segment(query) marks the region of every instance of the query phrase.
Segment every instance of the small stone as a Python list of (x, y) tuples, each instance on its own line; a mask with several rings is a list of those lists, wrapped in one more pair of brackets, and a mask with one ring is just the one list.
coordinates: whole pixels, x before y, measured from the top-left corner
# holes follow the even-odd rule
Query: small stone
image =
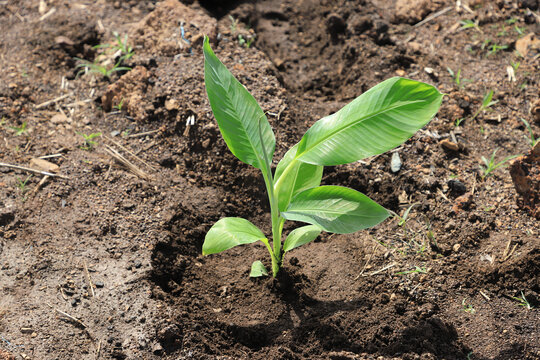
[(141, 261), (139, 260), (135, 260), (134, 265), (135, 268), (140, 268), (142, 265)]
[(456, 199), (452, 209), (455, 213), (457, 213), (463, 210), (468, 210), (473, 201), (473, 195), (469, 192), (468, 192), (463, 195), (457, 198)]
[(448, 181), (448, 186), (452, 195), (457, 196), (463, 195), (467, 190), (466, 186), (460, 181), (455, 179), (452, 179)]
[(165, 107), (167, 111), (170, 111), (178, 109), (178, 102), (174, 99), (170, 99), (165, 101)]
[(449, 151), (453, 151), (455, 152), (459, 151), (459, 145), (447, 139), (443, 139), (439, 144), (440, 144), (442, 148)]
[(453, 245), (453, 250), (454, 252), (458, 252), (461, 246), (461, 245), (456, 243), (456, 244)]
[(58, 113), (51, 117), (50, 122), (54, 124), (66, 123), (68, 120), (67, 116), (61, 113)]
[(95, 288), (102, 288), (104, 287), (104, 283), (101, 281), (97, 281), (93, 284), (97, 287)]
[(395, 71), (396, 75), (397, 75), (401, 77), (405, 76), (406, 74), (406, 72), (405, 71), (401, 69), (398, 69)]
[(153, 351), (154, 355), (161, 355), (163, 351), (163, 348), (161, 344), (159, 343), (155, 343), (152, 348), (152, 353)]
[(402, 163), (398, 152), (394, 152), (391, 159), (391, 170), (393, 173), (397, 173), (401, 169)]

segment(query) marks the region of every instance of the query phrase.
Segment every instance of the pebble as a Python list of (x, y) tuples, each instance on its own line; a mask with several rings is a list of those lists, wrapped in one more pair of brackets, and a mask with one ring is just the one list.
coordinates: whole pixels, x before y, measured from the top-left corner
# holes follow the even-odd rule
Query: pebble
[(453, 250), (454, 252), (458, 252), (461, 246), (461, 245), (456, 243), (456, 244), (453, 245)]
[(394, 152), (391, 159), (391, 171), (394, 173), (396, 173), (401, 169), (402, 163), (398, 152)]
[(455, 143), (447, 139), (444, 139), (439, 143), (443, 149), (456, 152), (459, 151), (459, 146)]
[(452, 179), (448, 181), (448, 186), (452, 194), (453, 195), (458, 196), (462, 195), (467, 192), (467, 189), (465, 185), (460, 181), (455, 179)]
[(102, 288), (104, 287), (104, 283), (101, 281), (97, 281), (93, 284), (97, 287), (95, 288)]

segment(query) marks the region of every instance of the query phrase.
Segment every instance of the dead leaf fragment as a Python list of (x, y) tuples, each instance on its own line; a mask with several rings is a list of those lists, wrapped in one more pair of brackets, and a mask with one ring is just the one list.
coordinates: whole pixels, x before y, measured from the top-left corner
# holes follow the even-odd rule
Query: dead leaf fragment
[(536, 37), (535, 33), (532, 32), (516, 41), (515, 47), (518, 52), (519, 52), (521, 56), (526, 57), (529, 51), (530, 50), (534, 49), (536, 50), (540, 50), (540, 40)]
[(59, 166), (46, 160), (38, 158), (32, 158), (30, 162), (30, 166), (44, 171), (51, 172), (56, 172), (59, 170)]

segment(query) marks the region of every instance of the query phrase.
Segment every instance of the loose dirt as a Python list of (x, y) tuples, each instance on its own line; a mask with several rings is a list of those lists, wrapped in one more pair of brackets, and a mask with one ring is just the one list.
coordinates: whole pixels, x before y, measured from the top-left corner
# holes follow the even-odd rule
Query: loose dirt
[[(523, 119), (527, 121), (535, 138), (540, 137), (539, 100), (539, 5), (537, 1), (381, 1), (377, 0), (147, 1), (12, 1), (0, 1), (0, 162), (54, 172), (57, 177), (0, 166), (0, 359), (540, 359), (540, 285), (539, 162)], [(270, 216), (262, 176), (231, 155), (220, 135), (204, 92), (202, 35), (207, 34), (217, 55), (266, 110), (277, 139), (275, 164), (317, 119), (332, 113), (380, 81), (396, 75), (430, 83), (446, 94), (438, 115), (409, 141), (392, 152), (347, 165), (325, 168), (323, 183), (353, 187), (400, 215), (412, 207), (404, 224), (394, 217), (372, 229), (349, 235), (322, 235), (316, 241), (290, 252), (277, 279), (249, 279), (251, 261), (269, 261), (262, 245), (243, 246), (203, 258), (200, 252), (205, 233), (215, 221), (226, 216), (244, 216), (270, 234)], [(134, 55), (123, 63), (132, 70), (114, 71), (109, 78), (75, 67), (84, 59), (111, 68), (119, 57), (112, 49), (95, 45), (116, 45), (114, 30), (133, 47)], [(488, 160), (496, 149), (495, 162), (523, 153), (487, 175), (480, 168), (482, 155)], [(496, 103), (475, 116), (490, 89)], [(402, 162), (399, 172), (391, 172), (390, 161), (396, 151)], [(98, 134), (89, 145), (82, 135)]]

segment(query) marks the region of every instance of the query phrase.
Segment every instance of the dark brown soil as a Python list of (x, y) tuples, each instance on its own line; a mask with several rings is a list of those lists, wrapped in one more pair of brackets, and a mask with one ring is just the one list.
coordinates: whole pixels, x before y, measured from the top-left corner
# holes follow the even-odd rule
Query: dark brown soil
[[(458, 8), (455, 1), (310, 0), (216, 1), (12, 1), (0, 1), (0, 163), (37, 167), (31, 159), (47, 155), (63, 177), (45, 177), (0, 165), (0, 359), (540, 359), (540, 224), (537, 218), (538, 182), (525, 195), (517, 193), (508, 170), (502, 166), (484, 178), (479, 165), (497, 149), (496, 160), (530, 151), (531, 143), (522, 118), (530, 124), (535, 138), (540, 137), (539, 100), (539, 42), (540, 24), (538, 1), (466, 1)], [(262, 176), (229, 154), (212, 115), (203, 86), (202, 34), (209, 34), (216, 53), (267, 111), (278, 140), (274, 165), (316, 120), (331, 113), (382, 80), (397, 75), (431, 83), (447, 94), (437, 118), (397, 150), (403, 165), (398, 173), (390, 171), (391, 152), (350, 165), (326, 168), (322, 183), (349, 186), (365, 193), (399, 215), (415, 203), (404, 226), (395, 217), (370, 230), (348, 235), (322, 235), (319, 239), (290, 253), (278, 278), (249, 279), (250, 262), (258, 259), (268, 263), (266, 249), (258, 245), (237, 247), (222, 254), (202, 257), (201, 246), (206, 232), (215, 221), (226, 216), (243, 216), (270, 233), (270, 217)], [(114, 43), (113, 31), (127, 35), (135, 55), (124, 64), (133, 70), (115, 72), (108, 79), (98, 74), (79, 74), (76, 58), (114, 62), (112, 52), (93, 46)], [(518, 166), (528, 178), (538, 181), (538, 161), (530, 157)], [(488, 90), (494, 90), (495, 106), (473, 118)], [(91, 149), (85, 149), (82, 134), (103, 133)], [(113, 159), (113, 148), (139, 169), (130, 170)], [(461, 20), (476, 20), (479, 26), (462, 30)], [(461, 73), (458, 85), (446, 68)], [(254, 41), (248, 48), (239, 38)], [(518, 301), (523, 296), (532, 308)]]

